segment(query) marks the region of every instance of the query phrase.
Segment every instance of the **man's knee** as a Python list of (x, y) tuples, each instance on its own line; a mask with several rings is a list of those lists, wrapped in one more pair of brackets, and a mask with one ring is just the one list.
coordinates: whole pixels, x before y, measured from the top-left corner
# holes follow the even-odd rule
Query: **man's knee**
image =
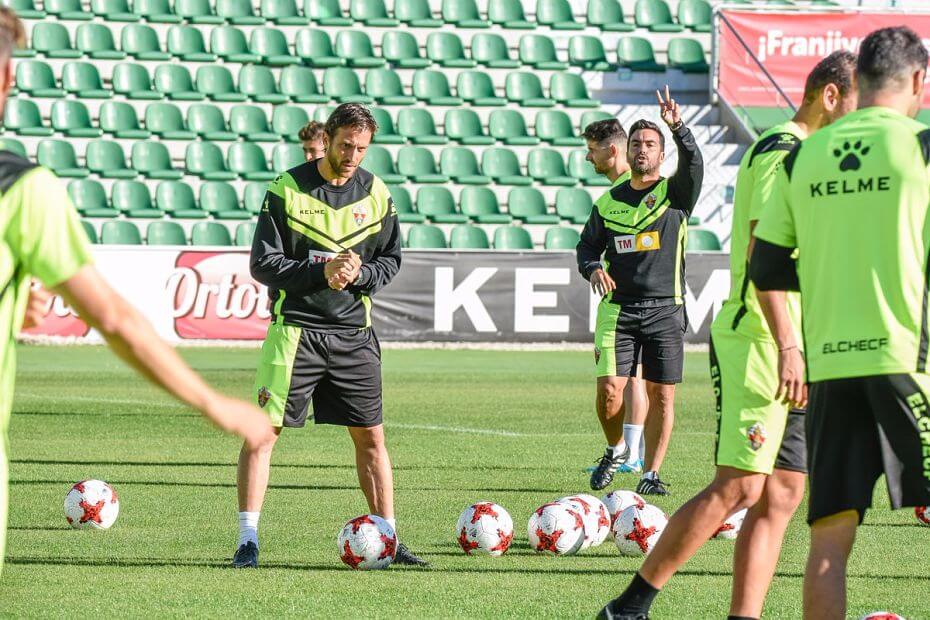
[(382, 425), (370, 427), (358, 427), (350, 428), (350, 432), (357, 451), (361, 452), (378, 453), (385, 449), (384, 434)]
[(806, 477), (803, 473), (780, 470), (776, 470), (765, 484), (765, 498), (770, 510), (785, 513), (794, 513), (802, 501), (804, 496), (806, 484)]
[(725, 472), (718, 468), (717, 475), (709, 488), (712, 493), (718, 496), (735, 509), (747, 508), (758, 502), (762, 495), (765, 484), (765, 476), (761, 474), (748, 473), (742, 474), (736, 474), (728, 468)]
[(651, 408), (655, 408), (663, 412), (669, 412), (673, 410), (675, 389), (674, 384), (662, 384), (646, 381), (646, 390)]
[(274, 432), (266, 441), (256, 447), (250, 448), (247, 444), (243, 444), (241, 451), (242, 454), (257, 456), (265, 456), (270, 455), (282, 430), (280, 426), (273, 429)]
[(616, 409), (623, 403), (623, 392), (626, 385), (626, 381), (620, 381), (615, 378), (602, 378), (598, 382), (598, 400), (603, 403), (609, 409)]

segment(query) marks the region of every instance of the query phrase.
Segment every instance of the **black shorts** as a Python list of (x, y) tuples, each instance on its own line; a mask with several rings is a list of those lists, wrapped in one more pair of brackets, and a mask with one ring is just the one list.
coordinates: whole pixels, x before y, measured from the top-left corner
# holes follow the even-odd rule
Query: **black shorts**
[(879, 477), (884, 473), (892, 508), (930, 505), (930, 411), (927, 397), (930, 378), (925, 375), (895, 374), (823, 381), (811, 384), (807, 418), (808, 461), (810, 480), (809, 522), (848, 510), (857, 510), (861, 521), (872, 500), (874, 486)]
[(807, 473), (806, 413), (804, 410), (794, 409), (789, 412), (780, 448), (775, 463), (774, 468), (803, 473)]
[(636, 376), (636, 364), (642, 364), (642, 378), (653, 383), (674, 384), (680, 383), (682, 379), (684, 356), (684, 335), (687, 328), (687, 318), (684, 305), (650, 306), (636, 306), (616, 304), (605, 300), (599, 305), (595, 335), (595, 353), (598, 376)]

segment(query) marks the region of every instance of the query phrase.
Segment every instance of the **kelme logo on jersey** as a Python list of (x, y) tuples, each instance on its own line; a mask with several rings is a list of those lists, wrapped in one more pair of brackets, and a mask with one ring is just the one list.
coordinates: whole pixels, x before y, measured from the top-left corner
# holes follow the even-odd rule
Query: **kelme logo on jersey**
[(365, 206), (361, 204), (357, 204), (352, 208), (352, 212), (356, 225), (360, 226), (364, 223), (367, 218), (367, 210)]
[(661, 248), (659, 235), (658, 231), (648, 231), (636, 235), (618, 236), (614, 237), (615, 251), (619, 254), (649, 251), (655, 251)]
[(257, 400), (259, 407), (264, 408), (267, 404), (271, 396), (270, 391), (264, 386), (259, 389), (257, 396)]
[[(829, 196), (845, 195), (870, 192), (882, 192), (890, 190), (890, 177), (886, 176), (866, 177), (853, 178), (845, 177), (841, 179), (816, 182), (810, 184), (810, 198)], [(862, 166), (862, 158), (870, 153), (870, 146), (862, 145), (861, 139), (851, 143), (847, 141), (832, 150), (832, 154), (839, 160), (838, 165), (840, 172), (858, 171)]]
[(833, 154), (836, 158), (840, 159), (839, 166), (839, 171), (854, 171), (860, 169), (861, 165), (860, 157), (868, 154), (870, 150), (870, 146), (863, 146), (860, 139), (851, 145), (848, 141), (844, 142), (842, 146), (834, 149)]
[(764, 427), (761, 423), (755, 423), (747, 430), (747, 437), (750, 442), (751, 448), (755, 451), (759, 450), (766, 440), (766, 433)]

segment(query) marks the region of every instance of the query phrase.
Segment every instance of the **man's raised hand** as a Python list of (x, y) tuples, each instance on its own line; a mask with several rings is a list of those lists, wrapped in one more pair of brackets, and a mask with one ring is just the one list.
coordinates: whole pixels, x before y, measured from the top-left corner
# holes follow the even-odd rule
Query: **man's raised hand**
[(656, 90), (657, 99), (660, 107), (662, 120), (671, 128), (677, 127), (681, 122), (681, 113), (679, 104), (675, 100), (671, 98), (668, 85), (666, 85), (665, 90), (664, 99), (659, 90)]

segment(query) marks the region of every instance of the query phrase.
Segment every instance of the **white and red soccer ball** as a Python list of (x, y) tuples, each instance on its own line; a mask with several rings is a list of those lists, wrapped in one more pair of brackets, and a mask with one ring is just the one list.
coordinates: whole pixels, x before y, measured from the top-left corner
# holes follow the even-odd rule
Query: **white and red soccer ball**
[(641, 508), (646, 505), (646, 501), (638, 494), (629, 490), (616, 490), (605, 495), (601, 500), (608, 512), (611, 520), (611, 526), (615, 522), (620, 513), (627, 508), (634, 505)]
[(642, 557), (651, 552), (668, 523), (668, 519), (662, 510), (655, 506), (646, 503), (641, 509), (637, 504), (624, 509), (617, 518), (612, 528), (616, 545), (623, 555), (634, 557)]
[(744, 520), (747, 513), (747, 509), (743, 509), (729, 516), (713, 536), (715, 538), (734, 540), (738, 537), (740, 531)]
[(581, 549), (584, 542), (585, 530), (585, 524), (582, 514), (574, 509), (569, 504), (554, 502), (539, 507), (531, 516), (528, 523), (528, 534), (530, 546), (537, 552), (558, 555), (572, 555)]
[(866, 614), (860, 617), (859, 620), (905, 620), (903, 617), (895, 613), (886, 611), (877, 611)]
[(86, 480), (77, 483), (69, 490), (64, 501), (64, 510), (67, 521), (74, 529), (108, 529), (114, 524), (119, 513), (119, 501), (117, 495), (111, 486), (101, 480)]
[(387, 521), (376, 515), (367, 514), (357, 517), (347, 522), (340, 532), (338, 538), (338, 551), (343, 562), (354, 570), (373, 570), (387, 568), (393, 562), (397, 547), (397, 539), (395, 531)]
[(602, 502), (595, 497), (587, 494), (579, 494), (560, 498), (557, 502), (566, 504), (582, 514), (585, 525), (585, 539), (582, 545), (582, 549), (597, 546), (604, 542), (609, 535), (611, 522), (608, 511)]
[(496, 557), (506, 552), (512, 542), (514, 534), (512, 518), (504, 508), (497, 504), (490, 502), (479, 502), (463, 510), (458, 520), (455, 533), (458, 544), (467, 555), (478, 554), (484, 554)]
[(930, 526), (930, 506), (920, 506), (915, 508), (915, 515), (918, 521), (922, 524), (926, 526)]

